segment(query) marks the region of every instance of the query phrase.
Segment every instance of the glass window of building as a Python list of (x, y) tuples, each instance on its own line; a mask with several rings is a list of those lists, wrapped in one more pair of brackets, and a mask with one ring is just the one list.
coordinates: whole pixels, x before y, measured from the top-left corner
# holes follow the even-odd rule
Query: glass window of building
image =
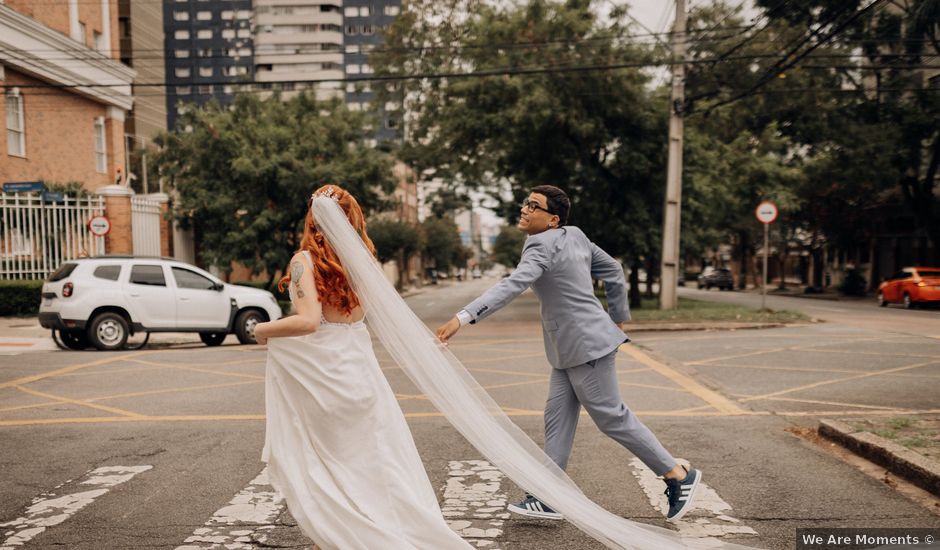
[(220, 15), (222, 20), (230, 20), (234, 19), (234, 11), (230, 10), (223, 10)]
[(5, 95), (6, 110), (8, 154), (14, 156), (25, 157), (25, 138), (24, 109), (23, 98), (18, 88), (14, 88), (7, 91)]
[(357, 25), (347, 25), (346, 28), (346, 35), (352, 36), (357, 35), (359, 34), (359, 30)]
[(174, 33), (174, 38), (180, 40), (185, 40), (190, 38), (190, 32), (187, 30), (176, 30)]
[(199, 76), (204, 77), (209, 77), (213, 76), (213, 69), (210, 65), (210, 67), (200, 67), (199, 70)]
[(197, 14), (197, 20), (202, 21), (208, 21), (212, 19), (212, 12), (210, 11), (198, 11)]
[(174, 51), (174, 57), (177, 58), (182, 59), (189, 58), (191, 52), (187, 49), (178, 49)]
[(95, 148), (96, 170), (99, 173), (107, 173), (107, 153), (106, 148), (105, 125), (104, 117), (96, 117), (94, 125), (95, 141)]
[(384, 6), (384, 15), (392, 17), (399, 15), (400, 11), (400, 6)]
[(362, 25), (361, 32), (362, 35), (370, 35), (374, 34), (374, 27), (371, 25)]
[(189, 13), (186, 11), (174, 11), (173, 16), (175, 21), (188, 21), (189, 19)]
[(201, 29), (197, 31), (197, 38), (200, 39), (211, 39), (213, 35), (213, 33), (212, 29)]
[(177, 85), (176, 90), (177, 95), (190, 95), (191, 91), (191, 87), (189, 86), (178, 86)]
[(221, 32), (221, 37), (227, 39), (231, 39), (235, 38), (236, 32), (234, 29), (223, 29)]
[(187, 78), (191, 76), (191, 69), (187, 67), (177, 67), (175, 70), (175, 76), (178, 78)]

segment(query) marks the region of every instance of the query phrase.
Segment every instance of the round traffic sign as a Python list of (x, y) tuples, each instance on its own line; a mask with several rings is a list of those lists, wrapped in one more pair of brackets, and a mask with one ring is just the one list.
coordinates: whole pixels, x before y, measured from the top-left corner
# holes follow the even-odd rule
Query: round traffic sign
[(765, 201), (759, 204), (755, 212), (757, 219), (764, 224), (769, 224), (774, 222), (779, 214), (776, 206), (773, 202)]
[(111, 224), (108, 218), (103, 215), (92, 217), (88, 224), (90, 232), (94, 235), (100, 237), (108, 235), (111, 229)]

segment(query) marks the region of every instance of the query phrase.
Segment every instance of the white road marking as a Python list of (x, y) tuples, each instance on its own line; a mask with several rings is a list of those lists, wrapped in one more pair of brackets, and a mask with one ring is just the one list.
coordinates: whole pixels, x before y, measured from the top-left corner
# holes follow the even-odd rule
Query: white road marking
[(0, 524), (0, 528), (6, 528), (3, 532), (4, 541), (0, 546), (0, 550), (10, 550), (24, 545), (48, 528), (62, 523), (77, 512), (108, 492), (113, 487), (129, 480), (139, 473), (152, 469), (150, 465), (140, 466), (116, 466), (100, 467), (90, 471), (78, 480), (70, 480), (35, 498), (22, 516), (9, 522)]
[(490, 550), (499, 550), (496, 545), (496, 540), (503, 532), (502, 527), (509, 514), (506, 510), (507, 498), (500, 485), (505, 475), (485, 460), (449, 461), (449, 475), (444, 490), (444, 501), (442, 512), (451, 528), (473, 546)]
[[(711, 539), (731, 535), (757, 535), (756, 531), (745, 525), (738, 519), (732, 516), (732, 507), (719, 496), (715, 490), (704, 483), (700, 482), (693, 505), (693, 509), (674, 525), (682, 536), (699, 539)], [(665, 486), (662, 480), (658, 477), (639, 459), (634, 458), (631, 462), (633, 473), (652, 505), (665, 515), (668, 509), (667, 499), (663, 493)], [(721, 543), (715, 540), (716, 546)]]
[(276, 522), (286, 506), (282, 497), (271, 487), (267, 477), (267, 467), (243, 489), (225, 506), (214, 513), (204, 526), (195, 530), (176, 550), (195, 550), (214, 549), (245, 550), (257, 548), (258, 544), (264, 545), (268, 532), (276, 528)]

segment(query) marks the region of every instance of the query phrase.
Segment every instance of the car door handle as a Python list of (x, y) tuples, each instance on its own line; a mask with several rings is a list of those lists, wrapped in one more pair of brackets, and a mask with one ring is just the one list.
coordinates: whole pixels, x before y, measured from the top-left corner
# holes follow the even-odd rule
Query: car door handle
[(129, 295), (132, 297), (140, 297), (140, 294), (138, 293), (130, 293)]
[(191, 299), (184, 297), (180, 297), (180, 301), (188, 301)]

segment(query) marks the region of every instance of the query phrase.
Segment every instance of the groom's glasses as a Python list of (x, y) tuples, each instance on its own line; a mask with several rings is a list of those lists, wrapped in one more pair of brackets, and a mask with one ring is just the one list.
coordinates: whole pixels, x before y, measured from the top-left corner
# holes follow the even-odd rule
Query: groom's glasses
[(522, 201), (521, 206), (526, 209), (529, 213), (533, 213), (537, 210), (541, 210), (547, 213), (552, 214), (549, 210), (539, 205), (537, 202), (527, 198)]

